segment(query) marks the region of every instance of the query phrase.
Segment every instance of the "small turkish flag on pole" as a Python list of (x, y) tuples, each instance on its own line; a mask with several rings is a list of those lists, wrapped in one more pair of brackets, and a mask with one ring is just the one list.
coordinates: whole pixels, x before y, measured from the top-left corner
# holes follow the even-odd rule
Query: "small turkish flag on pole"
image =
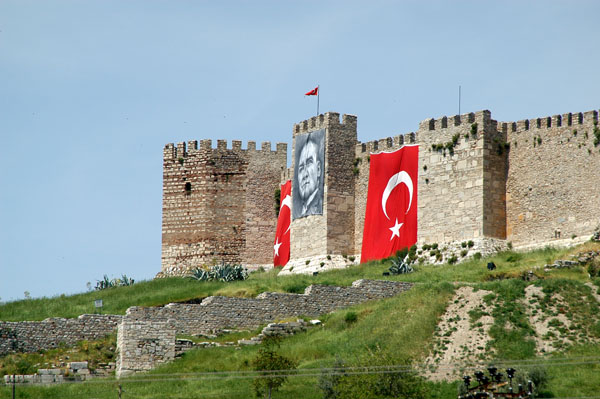
[(310, 91), (306, 93), (305, 92), (305, 96), (317, 96), (317, 117), (319, 114), (319, 95), (320, 97), (319, 90), (319, 86), (317, 86), (317, 87)]
[(361, 257), (361, 263), (390, 256), (400, 249), (411, 246), (417, 242), (417, 198), (418, 166), (418, 145), (413, 145), (405, 146), (394, 152), (388, 153), (384, 152), (370, 155), (370, 168)]
[(318, 95), (319, 87), (318, 85), (317, 87), (310, 91), (306, 93), (305, 94), (305, 95), (310, 96)]
[(291, 180), (289, 180), (281, 186), (280, 201), (280, 208), (276, 232), (274, 247), (274, 259), (273, 257), (274, 266), (284, 266), (288, 263), (290, 256), (290, 234), (291, 212), (292, 201), (291, 192)]

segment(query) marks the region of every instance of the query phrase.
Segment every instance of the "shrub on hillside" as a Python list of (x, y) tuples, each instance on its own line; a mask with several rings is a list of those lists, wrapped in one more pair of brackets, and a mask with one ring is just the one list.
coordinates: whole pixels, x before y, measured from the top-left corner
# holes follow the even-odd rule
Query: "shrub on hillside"
[(351, 324), (357, 321), (358, 317), (356, 313), (357, 312), (350, 311), (346, 313), (344, 319), (346, 323)]
[(240, 265), (232, 265), (223, 263), (220, 265), (214, 266), (207, 270), (206, 269), (198, 268), (192, 271), (191, 278), (201, 281), (220, 281), (227, 282), (239, 280), (244, 280), (248, 278), (248, 273), (246, 269)]
[(278, 390), (287, 380), (287, 374), (289, 374), (295, 369), (297, 365), (295, 361), (280, 354), (277, 351), (280, 345), (280, 337), (269, 336), (264, 339), (256, 357), (252, 361), (253, 368), (260, 373), (254, 380), (253, 385), (254, 391), (257, 397), (271, 398), (273, 392)]
[[(334, 370), (324, 370), (319, 380), (319, 387), (322, 391), (325, 399), (384, 398), (404, 398), (419, 399), (428, 397), (425, 380), (412, 370), (409, 360), (397, 357), (384, 350), (377, 348), (355, 364), (349, 365), (344, 364), (343, 360), (337, 359)], [(357, 369), (361, 372), (356, 373)]]
[(321, 373), (318, 384), (319, 387), (323, 393), (323, 399), (338, 399), (337, 391), (337, 387), (343, 377), (347, 377), (348, 374), (346, 373), (344, 361), (338, 357), (335, 362), (332, 368), (325, 368)]
[(597, 258), (589, 262), (587, 266), (587, 270), (591, 278), (598, 277), (600, 277), (600, 260)]
[[(533, 366), (528, 369), (516, 373), (515, 383), (523, 386), (527, 386), (528, 381), (532, 381), (533, 385), (534, 394), (538, 397), (547, 386), (549, 378), (546, 367), (541, 366)], [(545, 395), (540, 397), (546, 397)]]

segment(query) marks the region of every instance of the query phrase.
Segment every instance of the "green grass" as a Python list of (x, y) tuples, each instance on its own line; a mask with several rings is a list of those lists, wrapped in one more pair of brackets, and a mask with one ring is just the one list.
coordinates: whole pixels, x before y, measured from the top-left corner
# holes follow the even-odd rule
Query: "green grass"
[[(337, 357), (359, 364), (365, 353), (379, 348), (386, 353), (409, 357), (419, 364), (428, 353), (437, 323), (456, 287), (448, 283), (418, 284), (411, 290), (396, 297), (381, 301), (373, 301), (338, 311), (322, 317), (323, 324), (283, 341), (279, 352), (299, 362), (299, 373), (291, 376), (274, 398), (321, 398), (322, 394), (318, 387), (319, 367), (332, 367)], [(33, 386), (19, 386), (18, 391), (22, 398), (115, 398), (117, 384), (121, 384), (126, 393), (123, 398), (247, 398), (252, 396), (252, 378), (251, 363), (257, 352), (257, 346), (241, 347), (222, 347), (190, 351), (180, 358), (149, 373), (120, 380), (99, 380), (81, 384), (67, 384), (49, 387)], [(536, 358), (522, 342), (529, 327), (523, 324), (513, 330), (518, 334), (510, 336), (500, 328), (494, 338), (499, 340), (494, 344), (498, 359), (536, 359), (533, 364), (547, 368), (550, 380), (549, 386), (543, 391), (556, 396), (593, 396), (597, 388), (596, 376), (600, 368), (598, 364), (589, 364), (577, 359), (595, 357), (597, 362), (600, 349), (598, 344), (580, 345), (549, 357)], [(524, 319), (514, 304), (522, 297), (523, 282), (516, 280), (504, 280), (478, 284), (480, 288), (492, 291), (496, 295), (487, 299), (493, 303), (497, 301), (499, 309), (493, 312), (498, 320), (509, 321), (518, 326)], [(426, 383), (430, 398), (455, 398), (458, 381), (450, 383)], [(572, 287), (568, 281), (543, 281), (538, 284), (548, 284), (548, 290), (560, 289), (564, 293), (573, 290), (587, 293), (584, 286), (576, 281)], [(518, 361), (511, 365), (519, 370), (527, 370), (532, 361), (523, 364)], [(10, 387), (0, 387), (0, 398), (10, 398)], [(356, 312), (357, 320), (350, 323), (345, 319), (348, 312)], [(592, 306), (582, 312), (595, 311)]]
[[(292, 377), (274, 397), (286, 397), (319, 398), (321, 394), (317, 386), (318, 376), (317, 368), (331, 366), (337, 356), (353, 362), (366, 351), (378, 347), (390, 353), (401, 353), (416, 359), (425, 356), (428, 341), (433, 333), (437, 322), (454, 290), (451, 284), (443, 283), (438, 284), (423, 284), (399, 296), (387, 300), (370, 302), (330, 314), (322, 318), (324, 325), (311, 328), (306, 332), (286, 339), (280, 349), (281, 353), (298, 361), (300, 370), (317, 374), (317, 375)], [(143, 378), (137, 376), (120, 381), (130, 398), (155, 398), (167, 396), (171, 398), (206, 397), (247, 398), (251, 389), (252, 378), (217, 378), (193, 373), (225, 371), (230, 375), (234, 372), (249, 371), (251, 362), (256, 355), (258, 347), (251, 346), (240, 349), (223, 347), (191, 351), (175, 361), (148, 373), (147, 377), (156, 381), (137, 381)], [(78, 397), (112, 398), (116, 396), (115, 381), (99, 381), (82, 384), (63, 385), (54, 387), (20, 386), (19, 390), (27, 397), (65, 398)], [(344, 321), (348, 310), (357, 313), (357, 321), (350, 323)], [(9, 388), (0, 388), (0, 398), (9, 398)], [(172, 381), (156, 380), (167, 376), (176, 380)], [(179, 373), (192, 373), (187, 376), (178, 376)]]
[(521, 302), (524, 297), (524, 290), (527, 284), (524, 280), (509, 279), (477, 285), (481, 288), (492, 291), (496, 296), (485, 298), (488, 304), (493, 306), (492, 316), (494, 317), (494, 323), (490, 329), (489, 334), (492, 339), (489, 346), (495, 353), (494, 357), (501, 359), (526, 359), (535, 356), (535, 344), (531, 337), (535, 333), (529, 325), (525, 308)]
[[(600, 249), (600, 245), (589, 243), (578, 249), (561, 249), (547, 248), (523, 254), (507, 251), (486, 259), (470, 260), (460, 264), (435, 266), (429, 265), (416, 265), (414, 273), (396, 276), (381, 276), (391, 265), (389, 261), (376, 261), (342, 270), (334, 270), (314, 276), (298, 275), (275, 277), (279, 270), (260, 273), (252, 273), (247, 280), (227, 283), (219, 282), (199, 282), (191, 279), (179, 278), (172, 278), (143, 281), (127, 287), (118, 287), (68, 296), (63, 295), (55, 297), (25, 300), (10, 302), (0, 305), (0, 320), (7, 321), (40, 320), (50, 317), (76, 317), (81, 314), (95, 312), (94, 300), (102, 298), (104, 306), (101, 313), (116, 314), (124, 314), (129, 306), (156, 306), (174, 302), (186, 301), (216, 295), (252, 297), (264, 291), (302, 293), (306, 287), (312, 284), (318, 284), (348, 286), (357, 279), (367, 278), (426, 283), (437, 282), (479, 282), (496, 279), (516, 278), (537, 266), (542, 266), (557, 259), (567, 258), (571, 254), (584, 249)], [(572, 269), (554, 270), (545, 274), (542, 269), (535, 272), (544, 278), (567, 278), (582, 281), (589, 281), (583, 266)], [(498, 268), (490, 273), (486, 267), (488, 261), (493, 261)]]
[[(366, 353), (380, 349), (394, 356), (408, 357), (418, 364), (423, 361), (432, 347), (437, 323), (456, 287), (452, 282), (468, 283), (476, 288), (493, 291), (486, 299), (493, 307), (494, 324), (490, 330), (493, 358), (515, 360), (514, 367), (524, 369), (529, 366), (519, 362), (530, 361), (547, 368), (550, 381), (545, 393), (556, 396), (593, 396), (597, 393), (599, 364), (572, 360), (584, 357), (599, 357), (600, 345), (592, 341), (570, 347), (551, 356), (536, 357), (533, 344), (533, 332), (521, 303), (527, 283), (519, 278), (523, 273), (558, 259), (568, 259), (570, 254), (589, 249), (591, 244), (568, 250), (544, 249), (524, 254), (508, 251), (488, 259), (472, 260), (458, 265), (418, 266), (413, 274), (385, 277), (386, 279), (419, 283), (409, 291), (391, 299), (369, 302), (322, 316), (323, 324), (284, 340), (279, 351), (299, 363), (299, 374), (291, 376), (274, 398), (321, 398), (322, 394), (318, 387), (319, 368), (332, 366), (338, 357), (352, 364), (361, 363)], [(0, 320), (38, 320), (52, 316), (67, 317), (93, 311), (93, 299), (103, 298), (105, 305), (104, 313), (124, 313), (127, 307), (135, 305), (149, 306), (206, 297), (210, 295), (253, 296), (263, 291), (302, 292), (309, 284), (347, 285), (359, 278), (382, 278), (390, 263), (384, 261), (320, 274), (316, 276), (294, 276), (276, 277), (276, 271), (252, 274), (247, 281), (232, 283), (204, 282), (173, 278), (138, 283), (131, 287), (123, 287), (71, 296), (13, 302), (0, 306)], [(238, 347), (222, 347), (192, 350), (181, 357), (148, 373), (116, 381), (112, 379), (47, 387), (26, 385), (17, 387), (17, 398), (117, 398), (117, 383), (125, 390), (123, 398), (247, 398), (252, 396), (252, 376), (240, 374), (251, 372), (251, 362), (258, 350), (256, 346)], [(600, 308), (583, 282), (590, 281), (582, 267), (545, 272), (540, 268), (534, 272), (543, 279), (535, 282), (548, 294), (560, 294), (568, 305), (564, 313), (589, 337), (600, 340)], [(427, 383), (428, 398), (455, 398), (458, 381), (450, 383)], [(254, 335), (254, 333), (237, 332), (220, 336), (212, 341), (232, 341)], [(11, 398), (11, 388), (0, 385), (0, 398)], [(498, 268), (491, 272), (486, 269), (487, 261), (493, 261)], [(44, 357), (62, 357), (65, 353), (43, 353)], [(546, 299), (539, 306), (550, 306), (552, 299)], [(592, 283), (600, 286), (600, 279), (595, 278)], [(347, 316), (350, 312), (357, 318)], [(596, 243), (591, 248), (600, 248)]]

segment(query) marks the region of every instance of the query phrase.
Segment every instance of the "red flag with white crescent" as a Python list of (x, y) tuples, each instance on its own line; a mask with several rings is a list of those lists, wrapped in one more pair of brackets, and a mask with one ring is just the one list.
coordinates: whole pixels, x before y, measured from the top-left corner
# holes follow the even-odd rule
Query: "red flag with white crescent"
[(394, 152), (384, 152), (370, 155), (370, 167), (368, 189), (361, 257), (361, 263), (390, 256), (400, 249), (411, 246), (417, 242), (417, 198), (418, 166), (418, 145), (413, 145), (405, 146)]
[(273, 257), (274, 266), (284, 266), (288, 263), (290, 256), (290, 234), (291, 212), (292, 201), (291, 192), (291, 180), (289, 180), (281, 186), (280, 201), (280, 208), (276, 232), (274, 247), (274, 259)]
[(318, 86), (316, 87), (312, 90), (304, 94), (307, 96), (311, 96), (318, 95), (319, 88)]

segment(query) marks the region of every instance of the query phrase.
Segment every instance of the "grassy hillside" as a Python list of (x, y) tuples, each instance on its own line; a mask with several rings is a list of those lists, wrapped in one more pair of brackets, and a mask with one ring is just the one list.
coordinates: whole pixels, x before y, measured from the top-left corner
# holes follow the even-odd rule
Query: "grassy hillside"
[[(42, 320), (49, 317), (76, 317), (81, 314), (95, 312), (94, 300), (103, 299), (103, 313), (114, 314), (124, 314), (129, 306), (154, 306), (217, 295), (251, 297), (266, 291), (300, 293), (311, 284), (318, 284), (347, 286), (357, 279), (368, 278), (416, 282), (479, 282), (493, 279), (517, 277), (536, 266), (540, 266), (582, 251), (600, 247), (596, 244), (590, 243), (576, 248), (566, 249), (547, 248), (524, 254), (508, 251), (486, 259), (470, 260), (457, 265), (443, 265), (439, 266), (419, 265), (415, 267), (416, 273), (400, 276), (382, 276), (382, 272), (387, 270), (390, 265), (388, 261), (378, 261), (341, 270), (331, 271), (314, 276), (297, 275), (276, 277), (277, 271), (254, 273), (245, 281), (227, 283), (217, 282), (198, 282), (190, 279), (170, 278), (139, 282), (131, 286), (119, 287), (73, 295), (15, 301), (0, 305), (0, 320), (7, 321)], [(573, 270), (545, 272), (539, 270), (535, 272), (544, 278), (557, 278), (562, 277), (585, 282), (589, 276), (582, 267)], [(492, 260), (499, 267), (491, 274), (486, 268), (486, 264)]]
[[(587, 246), (568, 250), (545, 249), (525, 254), (509, 252), (487, 259), (456, 265), (418, 266), (413, 274), (388, 279), (419, 282), (412, 290), (394, 298), (367, 303), (324, 316), (322, 325), (284, 340), (279, 352), (298, 362), (298, 370), (273, 398), (323, 398), (322, 391), (318, 388), (321, 368), (334, 366), (337, 358), (352, 366), (371, 364), (374, 354), (385, 354), (385, 365), (404, 365), (409, 358), (414, 366), (422, 364), (434, 348), (439, 334), (438, 323), (459, 286), (466, 284), (489, 293), (484, 297), (495, 320), (490, 328), (486, 360), (522, 371), (542, 366), (550, 379), (543, 392), (545, 397), (596, 396), (600, 386), (597, 377), (600, 371), (600, 313), (598, 304), (586, 282), (600, 285), (600, 279), (590, 280), (583, 267), (548, 271), (534, 270), (540, 278), (533, 284), (547, 295), (533, 304), (537, 312), (561, 313), (570, 324), (556, 327), (571, 343), (550, 354), (538, 354), (535, 349), (536, 332), (529, 322), (526, 305), (529, 299), (525, 293), (526, 282), (519, 277), (533, 268), (587, 249), (600, 249), (600, 244), (585, 244)], [(50, 387), (29, 386), (18, 388), (19, 398), (117, 398), (117, 383), (125, 390), (122, 398), (247, 398), (252, 396), (252, 359), (257, 355), (258, 347), (219, 347), (190, 351), (180, 358), (147, 374), (121, 380), (98, 380), (83, 384), (66, 384)], [(275, 277), (273, 272), (254, 274), (247, 281), (234, 283), (199, 283), (191, 280), (171, 279), (139, 283), (133, 286), (74, 296), (15, 302), (0, 307), (0, 318), (4, 320), (41, 319), (52, 316), (68, 316), (91, 310), (93, 299), (100, 294), (106, 304), (106, 312), (123, 313), (128, 306), (161, 304), (218, 294), (223, 295), (252, 296), (263, 291), (299, 292), (312, 283), (347, 285), (359, 278), (380, 278), (388, 266), (386, 262), (375, 262), (369, 265), (312, 276)], [(425, 387), (430, 398), (456, 398), (456, 382), (426, 382)], [(10, 388), (0, 386), (0, 398), (11, 398)], [(499, 267), (490, 273), (485, 266), (489, 260)], [(563, 341), (548, 334), (547, 339), (560, 346)], [(438, 366), (451, 369), (458, 365), (449, 363)], [(472, 323), (476, 324), (480, 315), (471, 314)], [(357, 318), (348, 317), (348, 313), (355, 313)]]

